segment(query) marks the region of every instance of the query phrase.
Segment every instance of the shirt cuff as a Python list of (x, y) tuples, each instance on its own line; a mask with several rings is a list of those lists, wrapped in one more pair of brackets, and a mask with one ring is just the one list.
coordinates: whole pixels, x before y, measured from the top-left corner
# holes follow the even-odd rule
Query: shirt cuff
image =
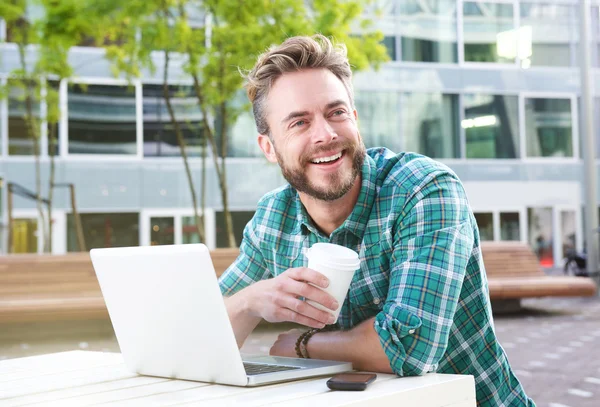
[(401, 340), (407, 336), (413, 334), (421, 327), (422, 323), (421, 319), (413, 313), (394, 303), (385, 305), (383, 310), (375, 317), (374, 327), (379, 336), (382, 347), (390, 361), (390, 365), (396, 374), (403, 376), (403, 372), (402, 368), (406, 358), (406, 352)]

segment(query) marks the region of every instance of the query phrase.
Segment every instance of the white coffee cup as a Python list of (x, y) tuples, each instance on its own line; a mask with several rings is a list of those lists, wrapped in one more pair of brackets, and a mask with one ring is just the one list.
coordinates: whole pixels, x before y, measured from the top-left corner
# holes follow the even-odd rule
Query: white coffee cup
[(336, 322), (350, 286), (353, 277), (356, 270), (360, 269), (360, 260), (358, 254), (353, 250), (340, 245), (328, 243), (316, 243), (308, 249), (306, 255), (308, 259), (308, 268), (317, 271), (329, 279), (329, 285), (325, 288), (318, 287), (334, 297), (339, 304), (338, 308), (334, 311), (319, 304), (309, 300), (307, 302), (319, 309), (324, 310), (333, 314)]

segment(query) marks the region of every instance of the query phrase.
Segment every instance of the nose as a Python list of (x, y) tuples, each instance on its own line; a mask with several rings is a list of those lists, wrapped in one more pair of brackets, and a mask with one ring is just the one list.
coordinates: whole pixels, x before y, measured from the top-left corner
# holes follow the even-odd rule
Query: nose
[(324, 143), (326, 144), (336, 139), (338, 136), (336, 132), (331, 125), (326, 119), (322, 117), (318, 117), (315, 121), (313, 128), (312, 140), (315, 144), (318, 143)]

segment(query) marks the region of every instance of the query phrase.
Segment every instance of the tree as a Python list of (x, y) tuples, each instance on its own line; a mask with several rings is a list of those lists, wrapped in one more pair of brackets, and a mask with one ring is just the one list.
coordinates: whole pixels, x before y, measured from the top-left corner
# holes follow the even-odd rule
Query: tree
[[(0, 16), (5, 22), (11, 34), (10, 40), (17, 45), (19, 60), (19, 67), (10, 72), (10, 80), (2, 93), (5, 97), (15, 87), (21, 90), (21, 98), (25, 106), (25, 111), (23, 117), (27, 138), (32, 141), (35, 160), (35, 188), (36, 202), (44, 245), (43, 252), (52, 252), (52, 209), (55, 175), (55, 162), (57, 133), (57, 126), (60, 116), (58, 89), (51, 84), (58, 83), (63, 79), (71, 76), (72, 70), (68, 62), (68, 53), (70, 48), (78, 43), (89, 29), (91, 22), (86, 17), (84, 5), (76, 0), (10, 0), (0, 3)], [(40, 158), (41, 120), (36, 115), (35, 106), (39, 106), (41, 102), (45, 102), (47, 107), (45, 119), (48, 125), (47, 132), (50, 160), (50, 168), (48, 180), (47, 214), (43, 211), (42, 176)], [(40, 17), (34, 20), (30, 15), (34, 6), (40, 10)]]
[[(231, 102), (242, 89), (243, 80), (238, 70), (252, 68), (257, 56), (270, 46), (294, 35), (310, 35), (319, 32), (346, 44), (352, 66), (357, 70), (377, 65), (387, 59), (386, 48), (381, 44), (382, 34), (371, 30), (369, 22), (361, 18), (364, 7), (372, 2), (365, 0), (316, 0), (305, 2), (293, 0), (247, 0), (242, 2), (234, 0), (131, 0), (126, 2), (107, 0), (98, 6), (97, 15), (102, 19), (103, 35), (126, 38), (121, 44), (107, 46), (107, 57), (112, 61), (117, 75), (124, 74), (129, 78), (138, 77), (144, 68), (154, 71), (156, 67), (152, 54), (152, 50), (162, 50), (164, 56), (163, 79), (168, 81), (169, 57), (177, 53), (177, 60), (183, 60), (182, 69), (192, 83), (198, 103), (204, 117), (202, 136), (209, 146), (220, 190), (229, 246), (236, 246), (228, 199), (226, 164), (229, 146), (229, 130), (239, 116), (249, 106), (237, 107)], [(183, 145), (182, 154), (194, 203), (195, 194)], [(198, 25), (189, 15), (193, 13), (206, 18)]]

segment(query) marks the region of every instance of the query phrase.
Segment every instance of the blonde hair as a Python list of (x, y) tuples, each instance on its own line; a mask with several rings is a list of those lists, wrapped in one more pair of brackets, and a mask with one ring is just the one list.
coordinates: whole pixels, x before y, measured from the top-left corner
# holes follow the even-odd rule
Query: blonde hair
[(257, 129), (259, 134), (270, 135), (270, 131), (266, 119), (266, 100), (269, 92), (276, 80), (284, 74), (290, 72), (295, 72), (306, 69), (327, 69), (340, 79), (347, 91), (353, 109), (354, 103), (352, 83), (352, 72), (348, 60), (346, 47), (342, 44), (333, 45), (328, 38), (319, 33), (310, 37), (306, 36), (291, 37), (278, 46), (273, 46), (266, 52), (260, 55), (254, 67), (245, 76), (247, 82), (245, 86), (248, 97), (253, 106), (253, 111)]

